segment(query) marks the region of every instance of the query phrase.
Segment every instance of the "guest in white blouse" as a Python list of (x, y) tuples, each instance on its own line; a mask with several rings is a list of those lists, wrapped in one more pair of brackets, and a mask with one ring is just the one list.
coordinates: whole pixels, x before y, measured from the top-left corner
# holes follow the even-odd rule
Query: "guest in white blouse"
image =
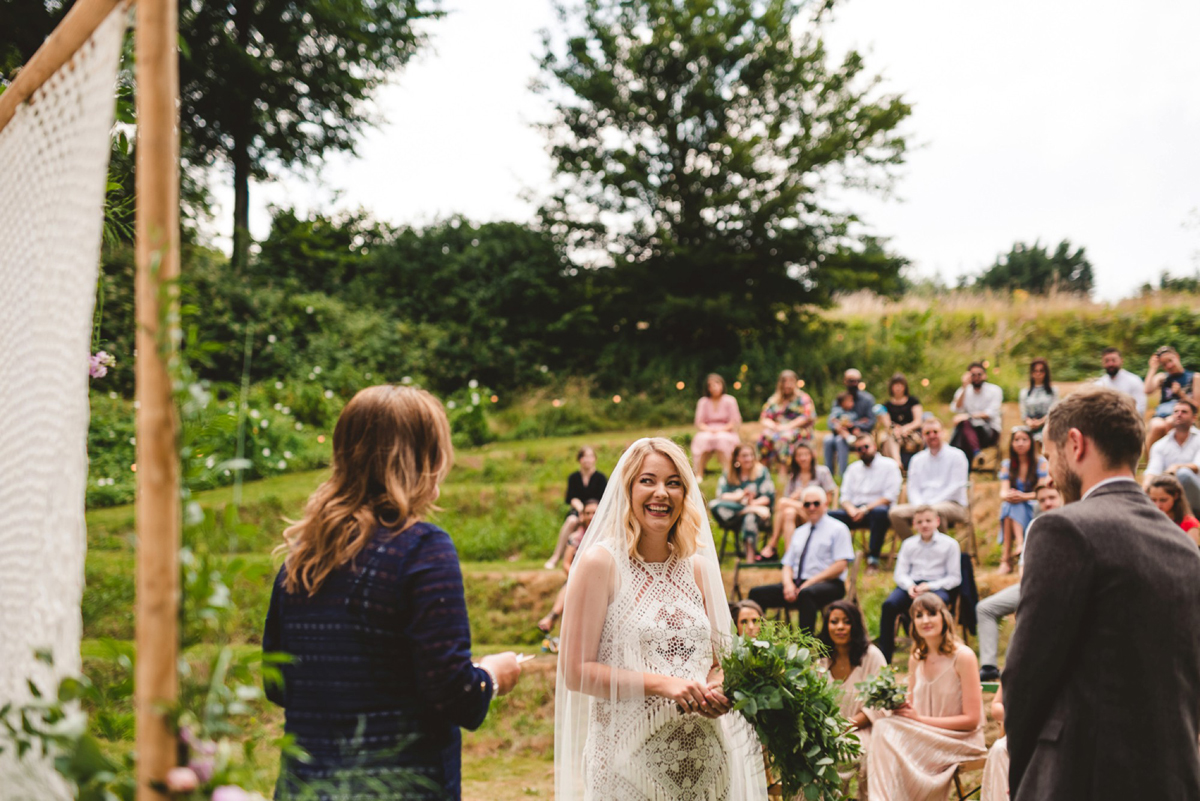
[(841, 509), (830, 511), (830, 516), (840, 521), (851, 529), (870, 529), (867, 566), (878, 567), (880, 553), (890, 525), (888, 514), (890, 507), (897, 502), (903, 480), (899, 465), (892, 459), (877, 453), (874, 438), (864, 434), (855, 441), (855, 449), (860, 459), (849, 466), (843, 478), (841, 490)]
[(914, 599), (924, 593), (935, 593), (951, 608), (950, 592), (961, 585), (961, 552), (957, 540), (938, 531), (940, 521), (936, 510), (928, 505), (917, 508), (914, 517), (914, 525), (919, 536), (906, 539), (901, 547), (894, 573), (896, 588), (882, 605), (878, 646), (890, 664), (894, 649), (895, 621), (898, 616), (908, 611)]

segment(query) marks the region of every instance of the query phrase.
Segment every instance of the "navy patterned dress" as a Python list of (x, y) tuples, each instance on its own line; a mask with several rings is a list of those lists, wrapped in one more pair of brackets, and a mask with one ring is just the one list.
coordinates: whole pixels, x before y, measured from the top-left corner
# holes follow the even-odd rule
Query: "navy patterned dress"
[(263, 638), (263, 651), (291, 654), (293, 663), (283, 666), (284, 687), (267, 686), (268, 697), (285, 709), (285, 730), (310, 757), (307, 762), (284, 756), (275, 798), (350, 799), (457, 799), (461, 797), (461, 727), (476, 729), (484, 720), (494, 691), (489, 674), (472, 664), (462, 576), (456, 551), (447, 533), (430, 523), (418, 523), (397, 535), (382, 527), (354, 563), (332, 572), (315, 596), (285, 592), (282, 569), (275, 582)]

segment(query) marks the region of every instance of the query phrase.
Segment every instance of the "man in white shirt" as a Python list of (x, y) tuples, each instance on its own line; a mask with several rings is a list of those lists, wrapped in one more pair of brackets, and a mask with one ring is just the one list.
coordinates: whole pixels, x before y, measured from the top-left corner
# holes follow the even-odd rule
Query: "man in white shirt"
[(781, 607), (796, 610), (800, 628), (812, 632), (818, 610), (835, 600), (843, 598), (848, 565), (854, 561), (855, 554), (849, 529), (842, 523), (827, 514), (828, 496), (820, 486), (809, 486), (802, 492), (801, 501), (810, 522), (795, 529), (782, 561), (782, 583), (754, 587), (748, 597), (765, 609)]
[(1144, 382), (1141, 377), (1130, 371), (1123, 369), (1123, 361), (1120, 351), (1114, 347), (1108, 347), (1102, 351), (1102, 362), (1105, 374), (1096, 379), (1095, 383), (1102, 387), (1109, 388), (1130, 396), (1134, 401), (1139, 415), (1144, 417), (1147, 405), (1147, 398), (1144, 388)]
[(873, 437), (864, 435), (855, 440), (855, 449), (860, 459), (847, 468), (841, 487), (841, 509), (832, 511), (828, 515), (839, 520), (851, 529), (869, 529), (869, 534), (868, 566), (878, 567), (880, 553), (890, 525), (888, 513), (891, 506), (897, 502), (902, 482), (900, 467), (892, 458), (878, 455)]
[(896, 588), (883, 603), (880, 622), (880, 634), (876, 644), (890, 664), (894, 648), (895, 622), (898, 616), (908, 611), (914, 599), (927, 591), (939, 595), (949, 608), (951, 604), (950, 592), (961, 585), (961, 551), (957, 540), (939, 531), (939, 516), (932, 506), (922, 505), (915, 510), (913, 521), (919, 536), (907, 539), (902, 543), (894, 572)]
[(1003, 392), (999, 386), (986, 381), (986, 369), (981, 362), (973, 362), (964, 376), (962, 385), (956, 392), (950, 406), (955, 430), (950, 444), (965, 452), (970, 462), (981, 450), (997, 443), (1000, 435)]
[(1149, 454), (1149, 459), (1144, 475), (1143, 489), (1148, 489), (1153, 478), (1164, 473), (1174, 475), (1179, 481), (1193, 511), (1200, 509), (1200, 433), (1194, 426), (1198, 407), (1187, 397), (1176, 400), (1171, 417), (1171, 431), (1152, 445)]
[(921, 428), (926, 448), (913, 456), (909, 464), (907, 503), (892, 507), (889, 514), (892, 526), (900, 540), (905, 540), (912, 535), (912, 522), (917, 507), (930, 506), (936, 510), (941, 522), (947, 526), (965, 523), (968, 519), (968, 499), (969, 463), (963, 451), (946, 445), (943, 440), (944, 430), (940, 421), (934, 418), (924, 420)]

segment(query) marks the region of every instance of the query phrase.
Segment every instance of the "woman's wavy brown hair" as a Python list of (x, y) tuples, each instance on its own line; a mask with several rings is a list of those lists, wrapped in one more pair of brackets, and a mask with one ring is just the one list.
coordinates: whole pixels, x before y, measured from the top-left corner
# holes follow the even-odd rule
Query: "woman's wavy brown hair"
[(452, 465), (453, 453), (449, 423), (441, 403), (427, 391), (403, 386), (380, 385), (360, 390), (343, 409), (333, 434), (332, 475), (309, 497), (303, 519), (284, 530), (285, 591), (314, 596), (333, 570), (353, 561), (380, 528), (392, 529), (392, 537), (402, 532), (434, 507), (441, 483)]
[[(955, 631), (955, 626), (951, 612), (942, 599), (933, 592), (926, 592), (917, 596), (913, 601), (909, 611), (910, 619), (914, 621), (918, 610), (938, 614), (942, 617), (944, 625), (944, 631), (941, 644), (938, 650), (943, 654), (949, 656), (954, 654), (958, 641)], [(924, 660), (928, 656), (929, 646), (918, 632), (915, 623), (911, 623), (913, 644), (911, 655), (918, 660)]]

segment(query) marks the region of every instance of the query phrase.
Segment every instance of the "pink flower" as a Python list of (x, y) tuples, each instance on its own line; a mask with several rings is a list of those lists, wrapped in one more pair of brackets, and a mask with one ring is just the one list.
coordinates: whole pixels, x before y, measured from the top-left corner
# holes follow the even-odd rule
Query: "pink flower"
[(174, 793), (187, 793), (196, 790), (200, 784), (200, 780), (196, 774), (191, 768), (185, 767), (177, 767), (169, 770), (166, 779), (167, 789)]
[(211, 780), (215, 769), (215, 761), (214, 757), (207, 755), (197, 755), (192, 757), (189, 761), (188, 767), (193, 770), (201, 783), (206, 783)]
[(211, 797), (211, 801), (251, 801), (255, 797), (240, 787), (229, 785), (216, 788), (213, 792)]
[(115, 366), (116, 362), (115, 358), (111, 355), (104, 351), (100, 351), (95, 354), (89, 356), (89, 374), (91, 378), (101, 378), (107, 375), (108, 368)]

